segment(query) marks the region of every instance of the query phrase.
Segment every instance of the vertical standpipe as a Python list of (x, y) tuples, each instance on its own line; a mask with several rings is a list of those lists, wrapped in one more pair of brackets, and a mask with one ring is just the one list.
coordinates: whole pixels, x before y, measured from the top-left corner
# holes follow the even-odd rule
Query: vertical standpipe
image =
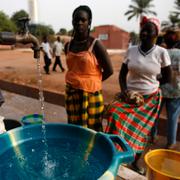
[(37, 0), (29, 0), (29, 14), (31, 21), (30, 19), (30, 23), (35, 24), (39, 23), (38, 22), (38, 11), (37, 4)]

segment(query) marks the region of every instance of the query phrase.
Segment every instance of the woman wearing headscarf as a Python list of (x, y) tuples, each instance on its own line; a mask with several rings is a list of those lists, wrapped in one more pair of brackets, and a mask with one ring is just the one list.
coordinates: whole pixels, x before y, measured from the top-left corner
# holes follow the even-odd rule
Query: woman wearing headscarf
[(106, 129), (106, 133), (110, 133), (117, 134), (124, 138), (134, 151), (135, 155), (135, 160), (132, 164), (132, 168), (140, 173), (145, 173), (137, 166), (137, 162), (148, 143), (150, 139), (151, 130), (153, 126), (155, 121), (159, 115), (161, 100), (161, 92), (159, 88), (159, 82), (157, 79), (157, 75), (161, 73), (162, 75), (162, 81), (166, 82), (170, 81), (171, 74), (170, 67), (170, 59), (167, 50), (155, 44), (160, 28), (160, 23), (158, 19), (154, 18), (149, 18), (144, 17), (141, 22), (140, 37), (140, 44), (135, 46), (131, 46), (127, 51), (126, 55), (119, 74), (119, 82), (121, 90), (120, 98), (110, 105), (108, 112), (109, 116), (108, 119), (108, 123)]
[(66, 85), (66, 89), (65, 104), (68, 117), (68, 123), (73, 124), (79, 125), (93, 129), (97, 131), (102, 131), (102, 118), (104, 106), (103, 102), (102, 89), (102, 81), (106, 80), (113, 72), (111, 62), (107, 52), (105, 48), (100, 41), (90, 36), (90, 31), (92, 18), (92, 14), (91, 9), (87, 6), (78, 6), (74, 11), (72, 15), (73, 32), (71, 41), (65, 45), (66, 60), (67, 66), (67, 72), (65, 77)]

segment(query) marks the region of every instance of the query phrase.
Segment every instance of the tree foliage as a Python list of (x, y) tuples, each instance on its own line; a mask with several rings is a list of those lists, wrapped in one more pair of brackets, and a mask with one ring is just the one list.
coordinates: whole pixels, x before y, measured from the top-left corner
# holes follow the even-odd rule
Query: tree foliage
[(178, 16), (180, 16), (180, 0), (175, 0), (175, 7), (176, 11), (172, 12)]
[(180, 16), (179, 18), (178, 14), (171, 14), (169, 15), (169, 19), (171, 23), (171, 24), (173, 27), (178, 26), (180, 26)]
[(179, 26), (180, 28), (180, 0), (175, 0), (175, 9), (177, 10), (170, 12), (169, 19), (172, 24), (172, 26)]
[(41, 39), (45, 36), (54, 35), (55, 33), (53, 29), (50, 25), (35, 24), (31, 24), (29, 27), (30, 31), (32, 34), (40, 39)]
[(16, 26), (10, 19), (3, 11), (0, 11), (0, 31), (8, 31), (11, 32), (9, 31), (14, 32), (16, 31)]
[(60, 35), (67, 35), (68, 33), (66, 29), (64, 28), (60, 28), (59, 32), (57, 33)]
[(12, 22), (14, 22), (15, 23), (18, 30), (19, 31), (22, 27), (22, 23), (18, 20), (24, 17), (29, 17), (29, 14), (24, 10), (19, 10), (21, 11), (14, 12), (12, 16), (11, 17)]
[[(22, 10), (16, 12), (14, 12), (10, 19), (4, 12), (0, 11), (0, 31), (6, 31), (15, 32), (19, 31), (18, 32), (22, 31), (23, 25), (19, 20), (20, 19), (24, 17), (29, 17), (28, 13), (26, 11)], [(30, 24), (28, 25), (30, 33), (32, 33), (32, 34), (40, 39), (44, 36), (54, 35), (54, 33), (55, 33), (53, 29), (50, 25), (36, 24)]]
[(168, 19), (167, 21), (163, 21), (162, 24), (162, 30), (165, 30), (169, 28), (179, 27), (180, 29), (180, 0), (175, 0), (174, 4), (176, 5), (174, 6), (176, 10), (175, 11), (171, 11), (169, 14)]
[(150, 14), (157, 15), (156, 12), (155, 12), (149, 9), (155, 6), (152, 4), (151, 4), (153, 0), (132, 0), (132, 4), (130, 6), (129, 4), (129, 9), (126, 13), (125, 11), (125, 15), (129, 16), (128, 17), (128, 20), (130, 20), (134, 17), (139, 18), (141, 16), (143, 15), (141, 14)]

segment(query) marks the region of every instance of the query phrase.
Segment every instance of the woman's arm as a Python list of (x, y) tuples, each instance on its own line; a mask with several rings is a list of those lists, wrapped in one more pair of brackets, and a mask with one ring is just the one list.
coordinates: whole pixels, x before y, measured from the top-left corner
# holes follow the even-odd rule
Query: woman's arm
[(127, 84), (126, 80), (128, 72), (128, 68), (127, 64), (123, 63), (121, 67), (121, 69), (119, 75), (119, 83), (121, 90), (122, 94), (123, 93), (127, 91)]
[(171, 66), (168, 66), (161, 68), (161, 78), (158, 80), (160, 81), (160, 85), (167, 83), (170, 83), (171, 82), (172, 72), (171, 70)]
[(70, 42), (67, 42), (64, 47), (64, 51), (65, 55), (67, 55), (68, 43)]
[(93, 49), (96, 57), (100, 66), (101, 66), (102, 70), (102, 81), (106, 80), (107, 78), (113, 74), (113, 69), (111, 61), (109, 56), (105, 48), (100, 41), (97, 40), (95, 44)]

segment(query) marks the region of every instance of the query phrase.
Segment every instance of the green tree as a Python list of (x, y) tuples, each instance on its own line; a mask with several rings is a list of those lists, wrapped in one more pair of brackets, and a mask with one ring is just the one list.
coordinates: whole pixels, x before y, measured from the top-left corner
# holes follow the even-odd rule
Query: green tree
[(175, 0), (175, 8), (176, 10), (170, 13), (169, 18), (169, 19), (172, 24), (172, 26), (179, 26), (180, 28), (180, 0)]
[(24, 10), (19, 10), (21, 11), (14, 12), (12, 16), (11, 17), (12, 23), (13, 21), (16, 25), (19, 32), (21, 30), (23, 25), (22, 22), (19, 21), (20, 18), (25, 17), (29, 17), (28, 13)]
[(132, 5), (129, 5), (129, 9), (126, 13), (125, 11), (125, 15), (129, 16), (128, 17), (128, 20), (130, 20), (134, 17), (138, 18), (142, 16), (144, 14), (150, 14), (157, 15), (156, 12), (155, 12), (149, 9), (155, 6), (152, 4), (151, 4), (153, 0), (132, 0)]
[(35, 24), (31, 24), (29, 27), (29, 29), (32, 34), (40, 39), (41, 39), (45, 36), (54, 35), (55, 33), (52, 27), (49, 25)]
[(166, 31), (166, 29), (173, 27), (179, 27), (180, 29), (180, 0), (175, 0), (175, 9), (176, 9), (175, 11), (171, 11), (169, 14), (168, 19), (167, 21), (163, 21), (161, 25), (162, 26), (162, 30), (165, 31)]
[(72, 29), (68, 31), (68, 35), (71, 36), (73, 35), (73, 29)]
[(15, 32), (16, 30), (16, 26), (9, 18), (3, 11), (0, 11), (0, 32), (4, 31)]
[(67, 35), (68, 33), (66, 29), (64, 28), (60, 28), (59, 32), (57, 33), (60, 35)]
[(180, 25), (180, 19), (178, 15), (179, 14), (171, 14), (169, 15), (169, 19), (170, 21), (172, 26), (175, 27), (177, 24), (177, 26)]
[(178, 16), (180, 16), (180, 0), (175, 0), (175, 7), (176, 11), (172, 12)]

